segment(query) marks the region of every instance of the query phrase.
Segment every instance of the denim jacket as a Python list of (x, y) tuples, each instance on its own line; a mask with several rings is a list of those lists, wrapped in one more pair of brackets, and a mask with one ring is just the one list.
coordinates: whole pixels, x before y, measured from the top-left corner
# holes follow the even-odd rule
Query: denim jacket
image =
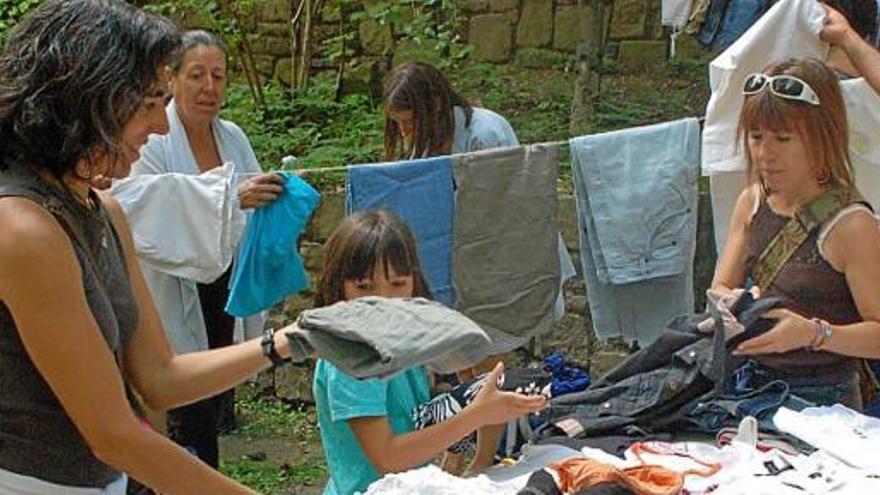
[(546, 415), (548, 422), (569, 436), (592, 436), (614, 432), (631, 425), (655, 428), (677, 421), (686, 405), (710, 392), (716, 382), (724, 382), (724, 369), (731, 369), (725, 362), (730, 356), (724, 347), (723, 326), (717, 322), (707, 333), (700, 330), (697, 325), (711, 316), (705, 313), (695, 315), (683, 315), (672, 320), (656, 341), (625, 360), (585, 391), (566, 395), (553, 399)]

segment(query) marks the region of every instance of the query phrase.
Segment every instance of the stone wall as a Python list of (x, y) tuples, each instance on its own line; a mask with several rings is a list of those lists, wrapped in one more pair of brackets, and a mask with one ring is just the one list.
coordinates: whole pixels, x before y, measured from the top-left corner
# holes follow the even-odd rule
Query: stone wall
[[(578, 0), (462, 0), (459, 5), (464, 18), (460, 33), (462, 40), (473, 46), (472, 60), (496, 63), (514, 63), (529, 67), (566, 67), (574, 57), (579, 32), (585, 21), (583, 7), (578, 6)], [(376, 90), (376, 80), (391, 66), (408, 59), (419, 58), (437, 62), (441, 55), (430, 42), (417, 43), (401, 38), (391, 24), (382, 25), (368, 18), (340, 26), (339, 18), (327, 15), (315, 21), (315, 33), (318, 40), (339, 34), (341, 28), (351, 33), (354, 39), (345, 78), (347, 92)], [(660, 0), (613, 0), (605, 28), (608, 35), (607, 57), (616, 59), (624, 65), (641, 67), (663, 62), (667, 53), (667, 35), (660, 23)], [(268, 0), (263, 2), (245, 26), (251, 40), (257, 67), (263, 78), (275, 78), (285, 83), (289, 83), (291, 0)], [(313, 69), (328, 68), (328, 63), (318, 55), (313, 61)]]
[[(570, 55), (575, 53), (579, 33), (586, 18), (584, 10), (577, 0), (468, 0), (464, 7), (469, 14), (467, 39), (475, 48), (474, 55), (476, 59), (491, 62), (511, 62), (527, 64), (540, 56), (555, 60), (561, 55)], [(665, 32), (660, 23), (660, 0), (613, 0), (609, 18), (605, 27), (609, 41), (608, 57), (617, 58), (626, 65), (643, 65), (647, 62), (654, 63), (663, 61), (666, 56), (667, 45)]]

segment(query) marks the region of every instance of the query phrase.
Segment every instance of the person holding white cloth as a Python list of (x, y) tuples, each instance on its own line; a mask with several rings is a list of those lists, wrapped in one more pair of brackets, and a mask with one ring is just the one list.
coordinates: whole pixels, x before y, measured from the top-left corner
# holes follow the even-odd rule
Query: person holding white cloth
[[(130, 217), (135, 236), (154, 243), (177, 242), (173, 249), (138, 249), (151, 293), (159, 310), (169, 338), (178, 354), (222, 347), (233, 343), (235, 319), (223, 311), (229, 292), (230, 263), (246, 223), (247, 210), (264, 206), (275, 200), (282, 191), (283, 177), (273, 173), (263, 173), (246, 135), (236, 124), (218, 117), (226, 86), (228, 50), (221, 40), (209, 32), (198, 30), (184, 33), (182, 54), (166, 69), (172, 97), (166, 108), (170, 132), (165, 135), (153, 135), (142, 151), (141, 159), (133, 166), (131, 183), (113, 187)], [(223, 394), (168, 412), (169, 435), (215, 468), (218, 462), (217, 428), (233, 422), (232, 392)], [(265, 318), (260, 313), (239, 323), (245, 338), (260, 335)], [(197, 251), (190, 257), (183, 256), (178, 248), (184, 233), (192, 238)], [(149, 188), (150, 179), (174, 183)], [(179, 181), (181, 175), (201, 175), (197, 180), (191, 176)], [(158, 193), (164, 197), (162, 201), (155, 200)]]

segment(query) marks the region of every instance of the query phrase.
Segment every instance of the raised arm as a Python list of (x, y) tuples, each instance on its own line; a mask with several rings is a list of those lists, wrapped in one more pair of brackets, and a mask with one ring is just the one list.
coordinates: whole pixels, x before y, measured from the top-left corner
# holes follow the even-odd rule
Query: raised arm
[(824, 4), (828, 16), (820, 34), (823, 40), (842, 49), (846, 54), (852, 64), (860, 74), (876, 92), (880, 95), (880, 53), (858, 34), (849, 24), (842, 14)]
[(13, 316), (25, 350), (96, 457), (119, 470), (127, 473), (163, 493), (173, 494), (211, 493), (244, 494), (255, 493), (218, 473), (164, 437), (142, 426), (132, 411), (125, 395), (122, 379), (113, 357), (88, 306), (79, 265), (69, 239), (51, 215), (33, 202), (22, 198), (3, 198), (0, 210), (0, 228), (5, 233), (0, 238), (0, 296)]

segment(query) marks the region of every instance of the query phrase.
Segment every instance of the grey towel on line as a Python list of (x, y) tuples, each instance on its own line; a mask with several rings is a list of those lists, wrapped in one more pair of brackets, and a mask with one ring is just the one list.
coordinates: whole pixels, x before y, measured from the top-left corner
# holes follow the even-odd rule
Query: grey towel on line
[(298, 320), (299, 331), (287, 332), (293, 361), (302, 362), (313, 357), (325, 359), (343, 371), (357, 378), (385, 377), (414, 366), (425, 365), (439, 373), (452, 373), (475, 365), (485, 358), (489, 350), (490, 340), (480, 327), (462, 314), (439, 303), (421, 298), (388, 298), (370, 296), (302, 312)]
[(554, 321), (554, 306), (559, 292), (560, 266), (556, 221), (558, 164), (556, 145), (538, 145), (487, 150), (454, 157), (454, 171), (457, 188), (456, 195), (453, 252), (453, 281), (457, 297), (456, 308), (474, 320), (492, 339), (490, 354), (502, 354), (522, 345), (530, 337), (548, 332)]

